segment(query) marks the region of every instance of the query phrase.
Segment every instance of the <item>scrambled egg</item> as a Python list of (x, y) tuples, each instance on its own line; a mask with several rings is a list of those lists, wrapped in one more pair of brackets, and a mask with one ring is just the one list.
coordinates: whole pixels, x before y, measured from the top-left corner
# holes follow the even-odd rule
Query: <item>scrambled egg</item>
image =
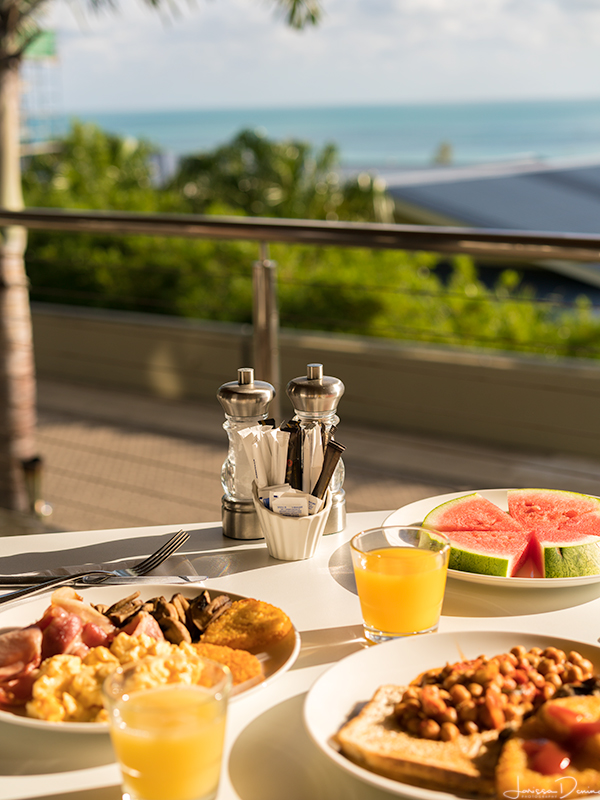
[(50, 721), (107, 722), (107, 714), (103, 707), (101, 687), (106, 677), (118, 666), (140, 661), (148, 656), (157, 656), (156, 660), (141, 664), (137, 673), (139, 681), (138, 689), (150, 688), (160, 684), (173, 682), (198, 683), (202, 667), (194, 647), (186, 643), (177, 645), (142, 634), (135, 638), (121, 631), (108, 648), (101, 646), (92, 648), (83, 659), (77, 656), (64, 654), (54, 656), (44, 660), (41, 664), (38, 677), (33, 685), (32, 698), (25, 706), (28, 716)]

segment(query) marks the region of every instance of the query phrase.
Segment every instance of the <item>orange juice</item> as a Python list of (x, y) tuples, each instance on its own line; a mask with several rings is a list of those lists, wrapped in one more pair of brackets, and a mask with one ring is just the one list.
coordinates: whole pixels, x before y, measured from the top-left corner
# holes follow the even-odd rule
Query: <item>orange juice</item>
[(379, 632), (398, 635), (430, 630), (438, 625), (444, 593), (446, 578), (447, 553), (409, 547), (385, 547), (365, 552), (351, 551), (357, 587), (364, 622), (367, 627)]
[(133, 799), (148, 800), (198, 800), (215, 797), (219, 779), (225, 727), (225, 704), (200, 687), (180, 684), (171, 684), (132, 695), (120, 708), (120, 719), (111, 725), (111, 736), (114, 749), (121, 767), (124, 791)]

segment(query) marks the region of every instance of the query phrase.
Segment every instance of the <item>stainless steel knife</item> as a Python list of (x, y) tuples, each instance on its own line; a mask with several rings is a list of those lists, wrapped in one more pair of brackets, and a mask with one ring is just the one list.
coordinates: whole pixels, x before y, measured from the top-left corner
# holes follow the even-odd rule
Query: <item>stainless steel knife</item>
[[(95, 583), (79, 580), (78, 585), (90, 586), (153, 584), (181, 584), (200, 583), (208, 579), (208, 576), (196, 575), (148, 575), (144, 576), (132, 576), (124, 577), (112, 576)], [(16, 575), (0, 575), (0, 587), (23, 586), (31, 586), (40, 584), (49, 580), (53, 576), (45, 575), (35, 575), (20, 574)]]

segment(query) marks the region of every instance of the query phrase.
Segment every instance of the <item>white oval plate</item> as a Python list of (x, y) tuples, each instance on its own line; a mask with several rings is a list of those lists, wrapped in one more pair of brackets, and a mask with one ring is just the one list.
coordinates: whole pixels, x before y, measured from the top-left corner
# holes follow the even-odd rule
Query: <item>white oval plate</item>
[[(255, 654), (263, 666), (264, 679), (258, 683), (252, 680), (237, 686), (231, 696), (231, 700), (235, 701), (259, 690), (290, 669), (300, 652), (300, 635), (294, 626), (291, 632), (282, 640), (263, 652)], [(76, 587), (77, 592), (86, 602), (112, 604), (136, 590), (140, 590), (140, 597), (144, 600), (163, 595), (168, 596), (179, 592), (192, 599), (207, 588), (213, 598), (226, 593), (233, 601), (243, 599), (242, 595), (216, 590), (203, 584), (201, 588), (165, 584), (132, 586), (120, 585), (90, 588)], [(80, 722), (51, 722), (28, 717), (18, 713), (0, 709), (0, 721), (41, 729), (73, 733), (108, 733), (108, 723)], [(0, 631), (29, 625), (40, 619), (50, 603), (50, 592), (42, 597), (36, 597), (0, 611)]]
[(506, 652), (519, 643), (527, 648), (555, 646), (566, 651), (578, 650), (595, 665), (596, 671), (600, 672), (600, 647), (586, 643), (545, 635), (504, 631), (469, 631), (441, 633), (406, 638), (371, 647), (346, 657), (317, 679), (307, 695), (304, 706), (304, 722), (309, 734), (319, 749), (330, 759), (344, 770), (362, 781), (396, 795), (414, 800), (432, 800), (455, 799), (455, 795), (405, 784), (373, 773), (349, 760), (338, 751), (332, 737), (346, 721), (355, 706), (371, 699), (378, 687), (385, 684), (407, 685), (423, 671), (460, 660), (474, 658), (482, 654), (491, 656)]
[[(475, 491), (498, 506), (504, 511), (508, 511), (507, 496), (507, 489), (487, 489), (443, 494), (411, 503), (398, 509), (386, 518), (384, 525), (420, 525), (428, 513), (438, 506), (447, 501), (474, 493)], [(494, 586), (516, 588), (570, 588), (600, 582), (600, 574), (562, 578), (537, 578), (493, 576), (476, 573), (472, 573), (449, 569), (448, 576), (463, 581)]]

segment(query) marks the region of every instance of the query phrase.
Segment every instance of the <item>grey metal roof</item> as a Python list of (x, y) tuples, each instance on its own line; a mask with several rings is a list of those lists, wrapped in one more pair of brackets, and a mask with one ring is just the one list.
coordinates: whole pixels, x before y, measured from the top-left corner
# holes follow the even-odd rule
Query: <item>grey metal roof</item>
[[(412, 212), (414, 218), (426, 222), (436, 221), (480, 227), (575, 233), (600, 233), (600, 161), (556, 163), (525, 162), (467, 167), (440, 167), (423, 170), (381, 172), (391, 195)], [(562, 263), (548, 263), (548, 267), (600, 286), (600, 264), (573, 265)]]

